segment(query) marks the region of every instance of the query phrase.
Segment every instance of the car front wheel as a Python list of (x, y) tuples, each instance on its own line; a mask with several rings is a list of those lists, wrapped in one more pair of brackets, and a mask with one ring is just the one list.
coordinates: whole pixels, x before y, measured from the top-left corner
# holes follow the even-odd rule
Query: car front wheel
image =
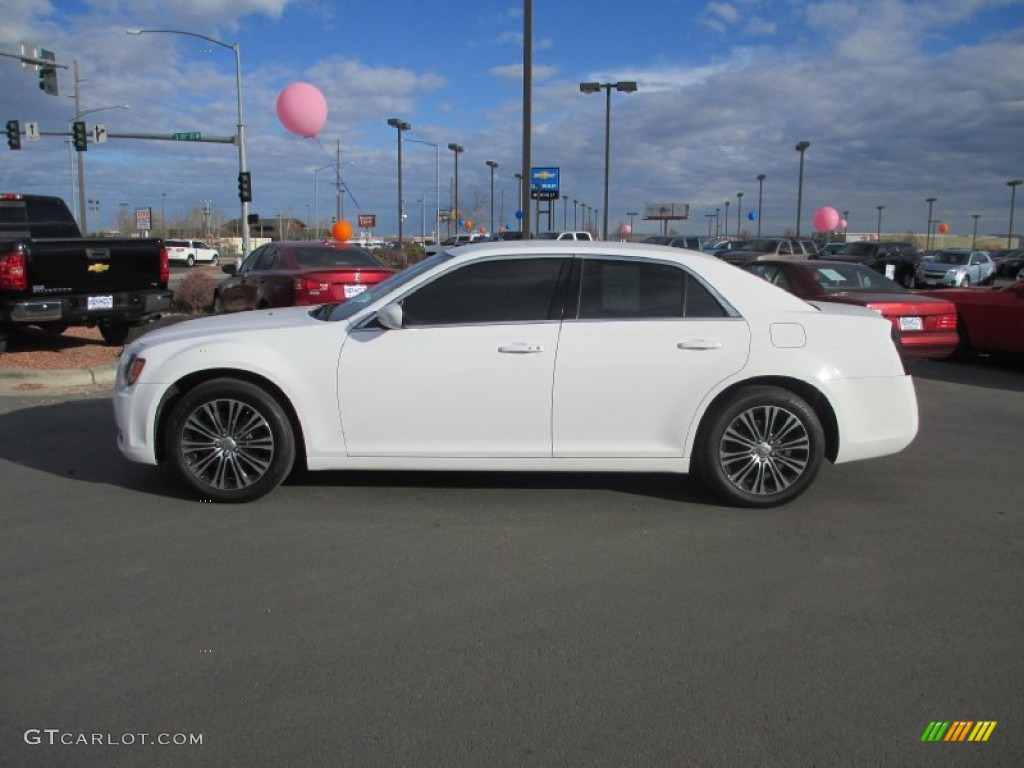
[(816, 413), (802, 398), (785, 389), (768, 386), (756, 386), (742, 389), (713, 413), (700, 443), (695, 449), (698, 468), (704, 480), (718, 497), (731, 504), (744, 507), (771, 507), (791, 501), (808, 488), (819, 470), (824, 452), (824, 433)]
[(245, 502), (262, 497), (278, 486), (290, 474), (295, 458), (295, 439), (291, 425), (281, 405), (262, 388), (252, 383), (226, 378), (204, 382), (183, 396), (175, 405), (169, 415), (164, 439), (165, 454), (178, 475), (204, 500), (232, 503)]

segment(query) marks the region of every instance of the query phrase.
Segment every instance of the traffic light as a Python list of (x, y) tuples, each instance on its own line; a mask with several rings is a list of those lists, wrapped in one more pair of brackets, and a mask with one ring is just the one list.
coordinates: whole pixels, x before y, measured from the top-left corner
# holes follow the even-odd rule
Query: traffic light
[[(55, 67), (43, 65), (39, 65), (39, 87), (46, 93), (52, 95), (58, 95), (58, 88), (57, 71)], [(44, 50), (40, 51), (39, 58), (50, 61), (55, 61), (55, 55), (52, 51)]]
[(241, 202), (251, 202), (252, 200), (251, 175), (249, 171), (239, 173), (238, 180), (239, 195)]
[(21, 148), (21, 141), (20, 122), (17, 120), (9, 120), (6, 124), (6, 129), (7, 141), (10, 149), (17, 150)]
[(72, 136), (74, 148), (77, 152), (83, 152), (87, 151), (87, 142), (86, 125), (84, 121), (74, 121), (72, 125)]

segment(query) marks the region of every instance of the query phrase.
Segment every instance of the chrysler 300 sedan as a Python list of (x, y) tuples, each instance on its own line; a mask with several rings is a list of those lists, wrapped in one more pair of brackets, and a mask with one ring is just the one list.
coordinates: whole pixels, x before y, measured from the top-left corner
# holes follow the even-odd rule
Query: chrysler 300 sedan
[(233, 503), (258, 498), (278, 486), (298, 463), (311, 470), (493, 470), (687, 473), (694, 469), (725, 503), (762, 508), (787, 502), (809, 488), (824, 459), (837, 464), (899, 452), (913, 440), (919, 422), (914, 388), (891, 337), (890, 323), (871, 310), (832, 303), (811, 304), (709, 255), (654, 245), (569, 241), (524, 241), (473, 245), (441, 252), (341, 303), (268, 310), (189, 321), (152, 332), (129, 344), (122, 356), (113, 398), (120, 450), (132, 461), (167, 465), (202, 499)]

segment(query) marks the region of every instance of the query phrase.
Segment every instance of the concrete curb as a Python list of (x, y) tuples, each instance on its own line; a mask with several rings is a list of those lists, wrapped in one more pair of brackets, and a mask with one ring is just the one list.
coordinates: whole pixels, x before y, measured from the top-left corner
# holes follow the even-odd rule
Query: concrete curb
[(50, 395), (67, 391), (98, 386), (113, 386), (116, 378), (117, 363), (79, 369), (33, 370), (20, 369), (0, 370), (0, 395), (10, 395), (27, 396), (36, 394), (43, 395)]

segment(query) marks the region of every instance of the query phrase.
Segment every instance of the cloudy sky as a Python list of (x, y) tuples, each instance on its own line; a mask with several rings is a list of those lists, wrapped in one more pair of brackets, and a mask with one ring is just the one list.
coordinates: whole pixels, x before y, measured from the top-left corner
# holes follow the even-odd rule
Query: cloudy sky
[[(634, 2), (539, 0), (533, 3), (533, 166), (558, 166), (568, 207), (556, 206), (555, 226), (603, 203), (605, 94), (583, 95), (579, 82), (636, 80), (637, 93), (612, 93), (610, 230), (651, 203), (688, 202), (692, 219), (674, 225), (681, 234), (707, 235), (710, 215), (730, 204), (730, 233), (741, 203), (743, 229), (757, 230), (747, 215), (758, 199), (757, 174), (765, 174), (761, 223), (765, 234), (795, 227), (800, 139), (811, 142), (805, 156), (803, 231), (818, 207), (849, 211), (849, 231), (874, 231), (880, 204), (884, 232), (924, 231), (928, 215), (927, 197), (935, 197), (934, 218), (969, 234), (979, 213), (979, 234), (1008, 232), (1011, 180), (1024, 177), (1024, 0), (737, 0), (727, 1), (653, 0)], [(167, 34), (126, 35), (129, 28), (182, 30), (240, 45), (248, 162), (253, 178), (255, 213), (327, 221), (334, 212), (333, 170), (313, 172), (334, 162), (340, 141), (346, 219), (373, 212), (381, 234), (397, 232), (396, 130), (385, 123), (394, 116), (412, 124), (403, 151), (406, 233), (419, 234), (422, 199), (430, 228), (438, 155), (442, 206), (446, 208), (455, 161), (446, 144), (459, 143), (459, 196), (464, 212), (489, 229), (489, 159), (498, 163), (495, 179), (496, 226), (515, 225), (516, 179), (522, 149), (522, 2), (283, 0), (0, 0), (0, 52), (17, 54), (23, 41), (55, 52), (58, 64), (78, 65), (80, 108), (113, 133), (201, 132), (205, 136), (232, 136), (236, 121), (235, 59), (232, 51), (193, 37)], [(209, 200), (227, 218), (237, 217), (237, 150), (229, 144), (113, 139), (86, 152), (87, 197), (101, 201), (89, 227), (113, 227), (120, 206), (150, 207), (171, 219)], [(36, 121), (43, 132), (65, 130), (75, 111), (73, 69), (60, 69), (60, 97), (43, 94), (34, 73), (12, 58), (0, 56), (0, 120)], [(16, 152), (0, 145), (0, 190), (56, 194), (70, 200), (73, 186), (67, 145), (61, 137), (45, 135)], [(325, 96), (330, 113), (316, 139), (287, 132), (275, 112), (278, 93), (294, 82), (313, 83)], [(658, 224), (635, 218), (636, 231), (656, 232)], [(1024, 230), (1024, 210), (1013, 229)]]

